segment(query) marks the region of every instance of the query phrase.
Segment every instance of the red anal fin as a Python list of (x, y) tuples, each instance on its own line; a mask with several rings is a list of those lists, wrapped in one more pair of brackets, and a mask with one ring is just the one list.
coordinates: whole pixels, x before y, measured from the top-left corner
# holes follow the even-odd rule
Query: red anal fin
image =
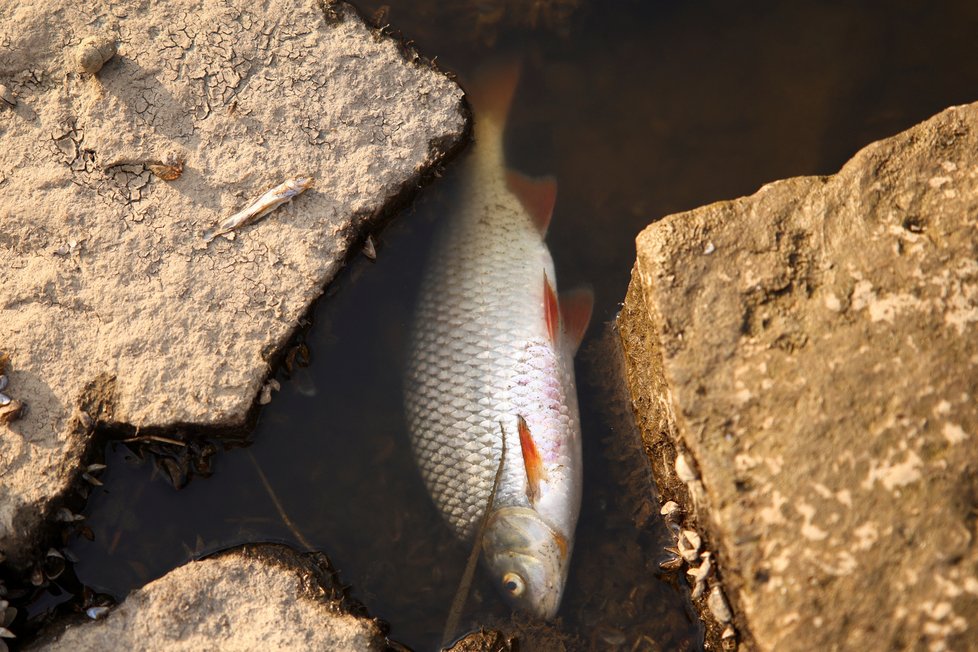
[(528, 425), (522, 416), (518, 416), (518, 429), (523, 459), (527, 478), (527, 495), (531, 502), (535, 502), (540, 493), (540, 482), (546, 477), (546, 473), (541, 456), (532, 438)]
[(549, 337), (551, 342), (556, 345), (558, 341), (560, 330), (560, 309), (558, 299), (555, 291), (545, 272), (544, 274), (544, 309), (545, 321)]
[(551, 176), (534, 179), (515, 171), (507, 170), (506, 175), (507, 185), (509, 189), (520, 201), (531, 217), (542, 237), (546, 234), (551, 218), (555, 204), (557, 188), (556, 179)]
[(592, 315), (594, 302), (594, 292), (589, 288), (579, 288), (562, 294), (559, 301), (559, 310), (562, 317), (565, 331), (576, 352), (587, 329)]

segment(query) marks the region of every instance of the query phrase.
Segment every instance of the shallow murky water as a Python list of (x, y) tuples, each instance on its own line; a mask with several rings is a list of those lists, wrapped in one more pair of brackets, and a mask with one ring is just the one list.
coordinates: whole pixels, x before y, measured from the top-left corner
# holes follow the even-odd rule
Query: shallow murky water
[[(578, 365), (587, 464), (584, 504), (560, 631), (569, 649), (699, 649), (703, 639), (680, 590), (655, 574), (665, 530), (649, 516), (648, 480), (620, 407), (611, 400), (611, 354), (597, 341), (625, 294), (637, 232), (655, 218), (722, 199), (751, 193), (768, 181), (796, 175), (832, 173), (861, 146), (910, 126), (949, 105), (978, 100), (978, 62), (972, 49), (978, 28), (978, 5), (971, 1), (932, 3), (760, 3), (631, 1), (583, 4), (565, 20), (533, 30), (486, 18), (475, 35), (454, 3), (391, 1), (383, 21), (394, 25), (463, 81), (481, 60), (502, 51), (522, 51), (525, 63), (507, 137), (508, 157), (515, 170), (557, 176), (560, 189), (549, 239), (562, 289), (588, 282), (596, 291), (596, 313)], [(355, 259), (314, 310), (306, 337), (313, 363), (289, 378), (260, 416), (250, 446), (216, 454), (212, 476), (176, 491), (151, 458), (143, 461), (121, 443), (106, 446), (105, 486), (94, 492), (85, 511), (95, 541), (79, 538), (70, 545), (81, 582), (118, 597), (198, 555), (247, 541), (284, 541), (300, 547), (261, 480), (262, 471), (297, 530), (317, 548), (325, 551), (373, 614), (390, 622), (392, 638), (422, 650), (435, 646), (467, 551), (456, 543), (431, 504), (412, 462), (401, 407), (401, 372), (411, 311), (425, 253), (440, 220), (449, 219), (457, 166), (453, 166), (380, 235), (377, 262)], [(505, 625), (509, 614), (483, 580), (475, 588), (469, 611), (484, 621)], [(373, 14), (381, 3), (362, 3), (361, 10)]]

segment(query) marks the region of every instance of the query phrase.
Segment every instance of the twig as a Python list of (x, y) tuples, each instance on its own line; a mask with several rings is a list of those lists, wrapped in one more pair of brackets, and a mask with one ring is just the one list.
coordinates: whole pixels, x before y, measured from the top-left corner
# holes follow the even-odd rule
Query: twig
[(476, 534), (475, 540), (449, 611), (442, 637), (443, 647), (448, 645), (450, 638), (458, 626), (472, 583), (483, 541), (485, 531), (502, 473), (506, 452), (506, 437), (501, 421), (500, 428), (502, 439), (502, 449), (499, 463), (483, 517)]
[(305, 548), (305, 552), (314, 552), (316, 549), (305, 537), (290, 518), (278, 498), (275, 492), (257, 461), (249, 449), (246, 453), (253, 464), (262, 483), (270, 497), (283, 522), (287, 527), (299, 543)]

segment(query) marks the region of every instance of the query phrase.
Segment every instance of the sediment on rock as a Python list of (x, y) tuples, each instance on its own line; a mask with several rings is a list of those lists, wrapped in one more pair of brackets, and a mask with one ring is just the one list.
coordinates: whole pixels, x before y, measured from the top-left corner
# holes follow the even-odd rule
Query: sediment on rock
[(205, 560), (192, 562), (174, 570), (129, 595), (123, 603), (104, 612), (92, 612), (99, 620), (82, 619), (54, 625), (27, 649), (52, 651), (63, 650), (153, 649), (180, 650), (224, 649), (385, 650), (385, 638), (374, 621), (344, 609), (343, 592), (321, 555), (301, 555), (282, 545), (256, 545), (236, 549)]
[[(133, 0), (101, 6), (62, 2), (26, 4), (0, 18), (0, 81), (17, 100), (0, 112), (0, 224), (0, 349), (10, 357), (8, 394), (28, 407), (18, 418), (0, 421), (0, 549), (13, 563), (26, 563), (36, 530), (74, 477), (95, 426), (149, 430), (184, 425), (210, 429), (243, 427), (276, 353), (353, 249), (394, 203), (405, 200), (462, 140), (468, 123), (459, 86), (397, 42), (366, 26), (349, 5), (275, 0), (259, 9), (248, 3), (178, 1), (156, 4), (150, 12)], [(287, 179), (312, 176), (313, 187), (256, 222), (206, 244), (201, 235)], [(77, 49), (92, 35), (118, 45), (94, 72), (77, 72)], [(112, 390), (93, 405), (86, 397), (95, 385)]]
[[(723, 588), (732, 608), (738, 637), (759, 650), (969, 648), (978, 618), (978, 473), (978, 410), (974, 399), (978, 378), (978, 104), (951, 108), (904, 133), (864, 148), (834, 176), (790, 179), (769, 184), (752, 196), (673, 215), (649, 226), (638, 238), (638, 259), (619, 324), (626, 353), (633, 402), (663, 499), (682, 502), (722, 571), (708, 582)], [(725, 606), (706, 592), (700, 610), (725, 616)]]

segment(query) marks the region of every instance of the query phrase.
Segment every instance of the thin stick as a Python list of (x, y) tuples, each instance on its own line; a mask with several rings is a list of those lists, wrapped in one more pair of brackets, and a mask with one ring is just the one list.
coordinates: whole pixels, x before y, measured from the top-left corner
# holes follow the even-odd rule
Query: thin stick
[(122, 443), (129, 443), (146, 442), (150, 441), (164, 443), (184, 447), (186, 446), (186, 442), (179, 440), (156, 435), (139, 435), (121, 440)]
[(257, 461), (249, 449), (246, 453), (253, 464), (261, 481), (270, 497), (283, 522), (294, 536), (305, 549), (306, 552), (314, 552), (316, 549), (305, 537), (290, 518), (278, 498), (275, 492)]
[(502, 473), (506, 452), (506, 438), (502, 423), (499, 423), (502, 439), (502, 449), (499, 463), (483, 517), (479, 527), (458, 588), (452, 602), (443, 632), (442, 638), (443, 646), (447, 646), (459, 623), (473, 580), (474, 574), (482, 546), (485, 531)]

